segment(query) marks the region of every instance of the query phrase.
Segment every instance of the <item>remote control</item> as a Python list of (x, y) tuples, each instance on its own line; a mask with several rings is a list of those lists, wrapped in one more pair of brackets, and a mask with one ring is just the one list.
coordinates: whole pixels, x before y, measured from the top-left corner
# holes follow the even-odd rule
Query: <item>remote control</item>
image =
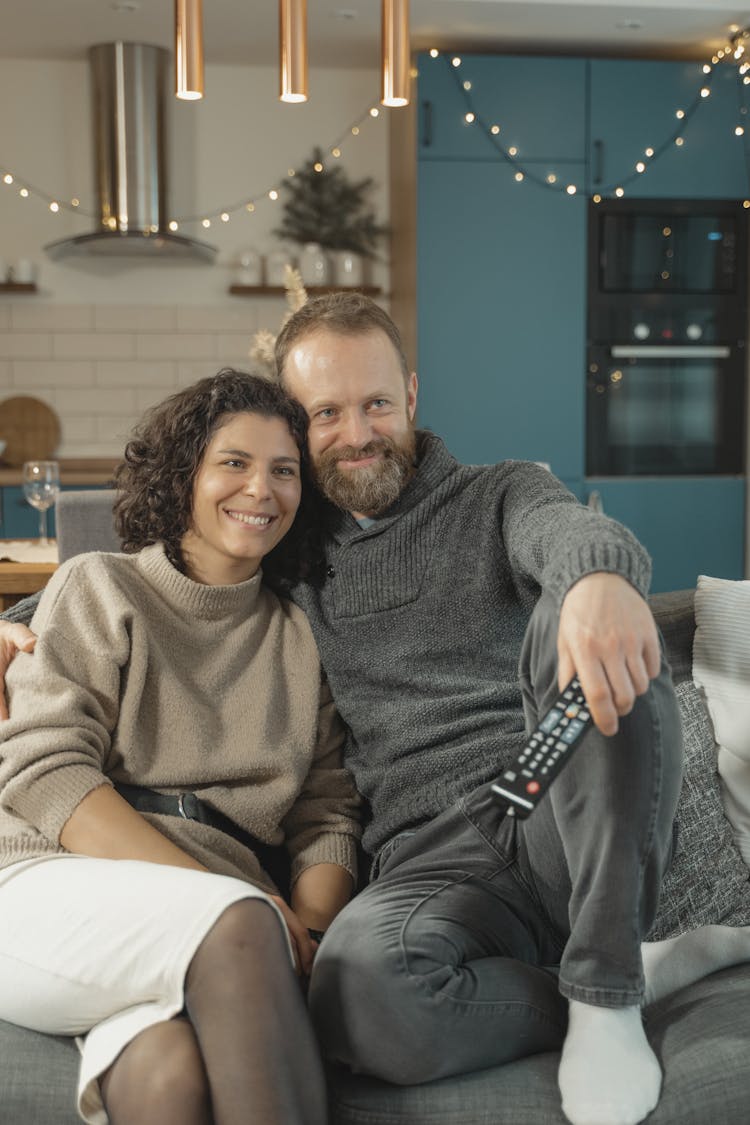
[(503, 773), (491, 787), (498, 800), (508, 804), (507, 814), (523, 819), (529, 816), (544, 795), (553, 780), (567, 762), (592, 722), (578, 679), (574, 677), (529, 737), (515, 763)]

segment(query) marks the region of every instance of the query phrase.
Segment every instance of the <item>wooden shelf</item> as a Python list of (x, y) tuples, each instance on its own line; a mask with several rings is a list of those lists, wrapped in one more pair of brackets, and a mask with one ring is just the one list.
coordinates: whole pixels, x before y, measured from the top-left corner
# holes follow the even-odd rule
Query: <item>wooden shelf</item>
[(33, 283), (2, 282), (0, 285), (0, 294), (7, 293), (25, 293), (29, 294), (38, 292), (37, 285)]
[[(232, 284), (229, 289), (230, 294), (241, 296), (286, 296), (286, 289), (282, 286), (249, 286)], [(323, 294), (344, 291), (354, 291), (370, 296), (375, 296), (382, 293), (382, 288), (375, 286), (367, 285), (345, 286), (311, 286), (305, 285), (306, 293), (311, 294)]]

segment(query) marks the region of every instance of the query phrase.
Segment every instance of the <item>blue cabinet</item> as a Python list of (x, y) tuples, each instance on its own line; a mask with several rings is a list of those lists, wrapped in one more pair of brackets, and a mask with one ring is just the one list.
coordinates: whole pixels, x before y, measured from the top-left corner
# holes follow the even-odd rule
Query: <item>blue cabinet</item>
[[(749, 191), (743, 140), (734, 135), (736, 125), (747, 122), (739, 112), (738, 68), (727, 63), (714, 67), (707, 99), (700, 98), (700, 90), (707, 82), (701, 63), (622, 60), (590, 60), (589, 125), (590, 190), (611, 189), (627, 179), (624, 189), (627, 197), (743, 198)], [(680, 147), (673, 141), (642, 175), (634, 171), (638, 161), (649, 162), (644, 150), (650, 146), (656, 149), (672, 136), (679, 125), (677, 110), (687, 110), (698, 96), (699, 103), (688, 120)]]
[(494, 462), (507, 457), (547, 461), (557, 476), (583, 477), (585, 241), (585, 200), (515, 181), (506, 164), (428, 160), (420, 163), (418, 176), (418, 310), (420, 386), (419, 423), (438, 432), (458, 459), (473, 463)]
[(694, 587), (699, 573), (736, 580), (744, 575), (745, 505), (745, 481), (740, 478), (703, 478), (586, 479), (582, 497), (585, 503), (593, 491), (599, 493), (605, 513), (629, 527), (649, 551), (653, 560), (652, 593)]
[[(0, 488), (0, 539), (37, 538), (39, 533), (39, 514), (25, 501), (22, 486), (5, 486)], [(55, 534), (55, 511), (53, 506), (48, 512), (47, 518), (48, 534), (53, 538)], [(64, 486), (64, 491), (106, 487), (102, 484), (90, 485)]]
[(584, 161), (586, 153), (586, 62), (580, 59), (466, 55), (455, 74), (447, 56), (434, 58), (421, 54), (418, 61), (419, 79), (420, 126), (418, 142), (420, 157), (498, 160), (498, 156), (482, 130), (463, 119), (468, 107), (461, 87), (465, 81), (471, 83), (470, 97), (473, 108), (488, 128), (495, 123), (501, 128), (497, 139), (507, 148), (517, 146), (519, 160)]

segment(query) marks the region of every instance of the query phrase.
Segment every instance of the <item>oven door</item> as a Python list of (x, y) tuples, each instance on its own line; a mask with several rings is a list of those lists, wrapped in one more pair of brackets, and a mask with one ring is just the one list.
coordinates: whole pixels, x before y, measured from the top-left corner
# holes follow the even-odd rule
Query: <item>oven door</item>
[(593, 347), (589, 351), (587, 386), (587, 431), (586, 474), (590, 476), (683, 475), (732, 475), (744, 473), (745, 393), (744, 350), (726, 345), (639, 345), (625, 344)]

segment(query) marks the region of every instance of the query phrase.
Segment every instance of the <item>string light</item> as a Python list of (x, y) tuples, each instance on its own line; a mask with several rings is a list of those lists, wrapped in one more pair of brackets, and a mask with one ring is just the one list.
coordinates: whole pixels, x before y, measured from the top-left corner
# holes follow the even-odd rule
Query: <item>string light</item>
[[(243, 199), (230, 206), (225, 206), (212, 211), (179, 217), (171, 220), (168, 225), (168, 230), (177, 231), (181, 225), (199, 223), (205, 229), (210, 229), (213, 219), (228, 223), (235, 212), (245, 212), (249, 217), (255, 213), (259, 200), (278, 201), (280, 194), (276, 186), (263, 191), (255, 192), (251, 197)], [(0, 182), (9, 186), (19, 182), (23, 184), (19, 189), (19, 196), (25, 199), (33, 196), (44, 202), (53, 214), (65, 210), (100, 223), (102, 218), (98, 213), (81, 208), (78, 196), (67, 202), (56, 198), (31, 184), (0, 165)], [(346, 138), (360, 136), (362, 122), (375, 120), (379, 115), (378, 108), (368, 105), (367, 109), (360, 113), (353, 124), (347, 126), (330, 147), (331, 155), (340, 159)], [(287, 171), (287, 176), (294, 177), (297, 171), (291, 166)], [(158, 226), (151, 226), (150, 233), (158, 234)], [(116, 229), (116, 220), (112, 218), (111, 226)]]

